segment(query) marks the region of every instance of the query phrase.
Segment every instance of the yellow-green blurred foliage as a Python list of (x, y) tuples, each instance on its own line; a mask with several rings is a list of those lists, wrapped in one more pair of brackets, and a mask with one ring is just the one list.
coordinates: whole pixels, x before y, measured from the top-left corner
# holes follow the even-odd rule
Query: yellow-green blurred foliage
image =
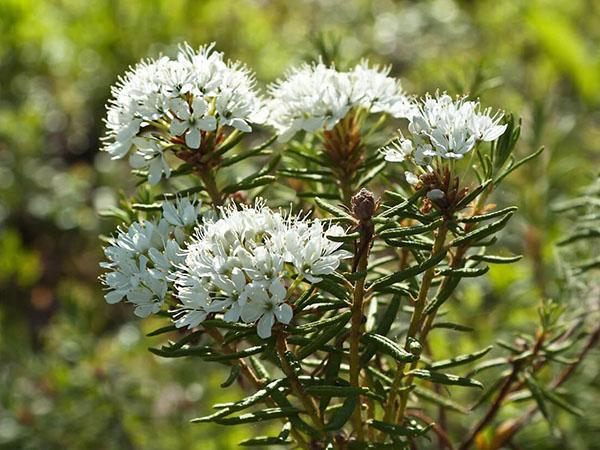
[[(526, 257), (516, 265), (494, 267), (484, 283), (466, 286), (460, 308), (451, 312), (478, 332), (461, 335), (459, 342), (447, 342), (442, 334), (434, 335), (434, 345), (449, 352), (460, 345), (464, 353), (510, 335), (509, 330), (529, 330), (540, 298), (557, 294), (554, 244), (570, 225), (550, 212), (549, 204), (570, 197), (596, 177), (600, 155), (600, 4), (597, 0), (431, 1), (347, 0), (1, 0), (0, 13), (0, 449), (227, 449), (260, 430), (223, 429), (210, 425), (190, 425), (188, 419), (207, 412), (213, 402), (230, 400), (218, 387), (228, 374), (218, 366), (203, 367), (195, 361), (163, 361), (145, 350), (161, 341), (143, 335), (160, 323), (139, 323), (127, 307), (106, 307), (97, 280), (101, 250), (97, 235), (111, 231), (115, 223), (98, 219), (97, 211), (115, 203), (128, 168), (98, 152), (105, 102), (116, 77), (141, 58), (171, 51), (184, 39), (195, 46), (216, 40), (218, 49), (253, 66), (262, 85), (280, 76), (287, 66), (321, 54), (343, 66), (364, 57), (390, 65), (409, 93), (422, 94), (439, 88), (454, 93), (469, 92), (479, 96), (484, 104), (503, 108), (523, 118), (523, 137), (518, 152), (523, 156), (543, 144), (548, 148), (541, 158), (517, 171), (494, 200), (500, 204), (518, 204), (520, 216), (504, 234), (503, 246)], [(590, 413), (578, 421), (561, 415), (557, 423), (570, 433), (569, 448), (593, 448), (600, 437), (598, 364), (582, 366), (576, 402)], [(546, 424), (536, 424), (517, 437), (519, 448), (566, 448), (559, 438), (550, 438)]]

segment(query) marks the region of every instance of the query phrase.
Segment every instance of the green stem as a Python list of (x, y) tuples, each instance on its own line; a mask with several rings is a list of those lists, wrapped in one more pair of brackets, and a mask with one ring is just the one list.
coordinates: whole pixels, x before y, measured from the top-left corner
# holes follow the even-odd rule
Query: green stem
[[(360, 387), (359, 381), (360, 369), (360, 361), (359, 348), (362, 326), (364, 296), (365, 294), (365, 277), (361, 276), (355, 283), (353, 293), (352, 315), (351, 320), (350, 343), (350, 365), (349, 369), (351, 386), (356, 387)], [(359, 260), (357, 266), (357, 272), (361, 273), (366, 272), (368, 263), (369, 250), (371, 243), (372, 233), (367, 232), (364, 231), (358, 246), (359, 250)], [(353, 415), (354, 428), (356, 432), (359, 441), (363, 441), (364, 437), (360, 398), (356, 406)]]
[[(434, 274), (435, 266), (426, 271), (423, 277), (417, 298), (415, 301), (414, 308), (406, 338), (405, 348), (408, 352), (411, 339), (415, 338), (421, 328), (423, 316), (423, 311), (427, 301), (427, 296)], [(397, 369), (388, 397), (388, 401), (385, 409), (384, 422), (389, 422), (393, 419), (394, 413), (395, 399), (404, 377), (405, 363), (399, 363)], [(432, 256), (437, 254), (442, 251), (448, 229), (446, 221), (438, 228), (437, 235), (432, 250)], [(405, 390), (400, 393), (400, 406), (397, 412), (396, 417), (402, 418), (405, 410), (409, 392)], [(412, 380), (411, 375), (405, 379), (405, 385), (408, 386)], [(416, 366), (417, 362), (413, 362), (410, 367), (412, 369)]]
[[(428, 335), (431, 330), (437, 312), (437, 308), (429, 312), (419, 336), (422, 344), (424, 346), (427, 339)], [(461, 267), (463, 263), (464, 256), (469, 248), (468, 244), (458, 247), (452, 259), (450, 267), (454, 269)], [(478, 197), (477, 202), (472, 211), (471, 216), (475, 216), (479, 214), (484, 204), (491, 192), (491, 190), (486, 190)], [(445, 277), (440, 284), (437, 291), (438, 294), (444, 290), (451, 277)], [(475, 227), (475, 223), (468, 223), (465, 228), (465, 233), (469, 232)]]
[(303, 280), (304, 277), (302, 275), (298, 275), (291, 284), (288, 289), (288, 300), (293, 293)]
[(214, 175), (211, 171), (206, 171), (202, 170), (198, 174), (204, 184), (204, 188), (210, 197), (214, 206), (223, 206), (224, 200), (222, 194), (218, 188)]

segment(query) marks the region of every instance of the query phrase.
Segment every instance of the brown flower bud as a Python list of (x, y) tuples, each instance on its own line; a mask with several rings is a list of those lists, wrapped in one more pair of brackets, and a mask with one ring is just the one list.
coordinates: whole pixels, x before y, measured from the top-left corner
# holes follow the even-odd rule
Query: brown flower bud
[(360, 220), (368, 220), (372, 218), (379, 206), (379, 201), (375, 199), (374, 195), (371, 192), (364, 188), (362, 188), (357, 194), (352, 197), (351, 201), (351, 205), (352, 213), (354, 217)]

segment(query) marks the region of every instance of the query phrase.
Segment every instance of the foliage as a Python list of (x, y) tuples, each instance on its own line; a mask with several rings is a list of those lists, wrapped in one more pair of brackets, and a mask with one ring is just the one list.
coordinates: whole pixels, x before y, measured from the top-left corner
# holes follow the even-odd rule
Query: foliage
[[(141, 338), (158, 322), (134, 323), (127, 308), (106, 307), (97, 284), (99, 252), (96, 235), (110, 231), (114, 222), (98, 219), (97, 211), (116, 205), (122, 187), (128, 196), (135, 190), (134, 179), (125, 176), (125, 168), (98, 151), (108, 87), (125, 68), (142, 57), (173, 53), (178, 42), (186, 40), (195, 46), (215, 40), (229, 56), (248, 62), (256, 70), (260, 84), (275, 79), (290, 62), (316, 59), (319, 54), (345, 70), (364, 56), (392, 66), (409, 93), (432, 91), (439, 87), (453, 94), (467, 92), (486, 104), (500, 106), (523, 118), (522, 137), (514, 151), (519, 159), (534, 152), (543, 143), (548, 148), (534, 163), (526, 164), (505, 179), (490, 201), (519, 207), (494, 246), (499, 255), (523, 254), (523, 259), (512, 264), (496, 264), (488, 259), (489, 271), (481, 280), (463, 279), (429, 336), (440, 362), (495, 346), (484, 358), (503, 358), (514, 353), (495, 344), (497, 338), (511, 343), (520, 332), (537, 339), (532, 320), (537, 309), (550, 298), (567, 309), (558, 323), (571, 324), (593, 298), (597, 269), (576, 277), (577, 268), (567, 272), (565, 260), (574, 266), (594, 258), (593, 238), (555, 249), (554, 244), (573, 233), (577, 220), (548, 207), (571, 198), (597, 175), (593, 172), (597, 158), (598, 59), (597, 1), (474, 2), (304, 1), (291, 7), (284, 2), (228, 1), (187, 2), (87, 2), (9, 1), (0, 4), (2, 94), (0, 100), (0, 351), (3, 386), (0, 390), (0, 440), (5, 448), (40, 448), (65, 448), (123, 448), (126, 438), (133, 448), (231, 448), (236, 442), (260, 434), (277, 434), (272, 428), (247, 433), (184, 423), (187, 419), (210, 412), (208, 403), (232, 401), (242, 392), (219, 389), (230, 370), (219, 363), (199, 368), (196, 359), (168, 359), (168, 370), (143, 348), (160, 347), (163, 337)], [(565, 399), (585, 410), (585, 416), (576, 418), (545, 399), (554, 427), (553, 438), (538, 414), (512, 440), (518, 446), (541, 448), (591, 448), (597, 440), (597, 364), (591, 356), (573, 373)], [(192, 394), (190, 408), (166, 409), (159, 415), (148, 415), (149, 405), (168, 404), (168, 395), (157, 397), (155, 392), (184, 391), (200, 380), (205, 397)], [(281, 181), (266, 193), (278, 196), (273, 205), (287, 205), (302, 185), (290, 178), (298, 172), (276, 172)], [(495, 426), (520, 417), (521, 405), (517, 397), (506, 404), (495, 422), (482, 433), (477, 445), (483, 448), (493, 438)], [(476, 394), (465, 388), (453, 389), (452, 399), (444, 398), (448, 415), (462, 412)], [(250, 176), (265, 160), (247, 161), (223, 177), (222, 184)], [(91, 368), (104, 372), (115, 365), (121, 370), (115, 377), (118, 388), (99, 391), (101, 384)], [(75, 406), (101, 411), (106, 420), (80, 419), (80, 432), (74, 432)], [(555, 362), (533, 377), (543, 388), (551, 384), (562, 368)], [(488, 388), (508, 365), (472, 374)], [(457, 437), (485, 411), (486, 402), (450, 431)], [(81, 358), (67, 357), (57, 349), (74, 343), (85, 343)], [(304, 165), (302, 158), (287, 150), (279, 169)], [(131, 349), (117, 340), (124, 333), (139, 330), (137, 343)], [(424, 402), (431, 392), (417, 389), (409, 397)], [(309, 195), (295, 204), (308, 210), (316, 204)], [(381, 175), (369, 187), (391, 186)], [(399, 324), (391, 324), (388, 337), (401, 335)], [(372, 150), (388, 138), (374, 133)], [(268, 140), (267, 133), (246, 144), (246, 148)], [(420, 446), (437, 446), (435, 440), (419, 439)], [(521, 353), (531, 344), (517, 338)], [(30, 386), (52, 386), (41, 394)], [(138, 386), (153, 386), (128, 396)], [(570, 353), (587, 339), (580, 336)], [(399, 199), (383, 195), (387, 205)], [(404, 179), (400, 170), (389, 178)], [(413, 240), (403, 236), (387, 240)]]

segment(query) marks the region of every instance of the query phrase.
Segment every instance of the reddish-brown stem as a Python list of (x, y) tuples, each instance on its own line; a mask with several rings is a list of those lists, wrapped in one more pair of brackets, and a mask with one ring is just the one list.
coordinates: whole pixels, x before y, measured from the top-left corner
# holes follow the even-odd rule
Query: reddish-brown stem
[(522, 360), (513, 362), (513, 368), (509, 376), (503, 385), (496, 399), (488, 410), (484, 417), (480, 421), (474, 429), (468, 434), (466, 439), (459, 448), (459, 450), (465, 450), (471, 447), (479, 433), (494, 420), (508, 394), (511, 392), (514, 384), (518, 379), (520, 372), (524, 368), (528, 361), (533, 361), (541, 350), (546, 337), (542, 331), (537, 332), (537, 338), (532, 352), (532, 356), (526, 360)]
[[(505, 422), (498, 427), (498, 430), (501, 430), (494, 439), (492, 449), (497, 449), (506, 445), (516, 434), (520, 429), (528, 423), (538, 410), (537, 404), (532, 406), (521, 416), (517, 419), (513, 419)], [(563, 371), (550, 383), (549, 388), (553, 390), (559, 387), (569, 379), (574, 373), (577, 368), (585, 358), (590, 350), (597, 345), (600, 338), (600, 325), (592, 331), (585, 345), (579, 353), (575, 362)]]

